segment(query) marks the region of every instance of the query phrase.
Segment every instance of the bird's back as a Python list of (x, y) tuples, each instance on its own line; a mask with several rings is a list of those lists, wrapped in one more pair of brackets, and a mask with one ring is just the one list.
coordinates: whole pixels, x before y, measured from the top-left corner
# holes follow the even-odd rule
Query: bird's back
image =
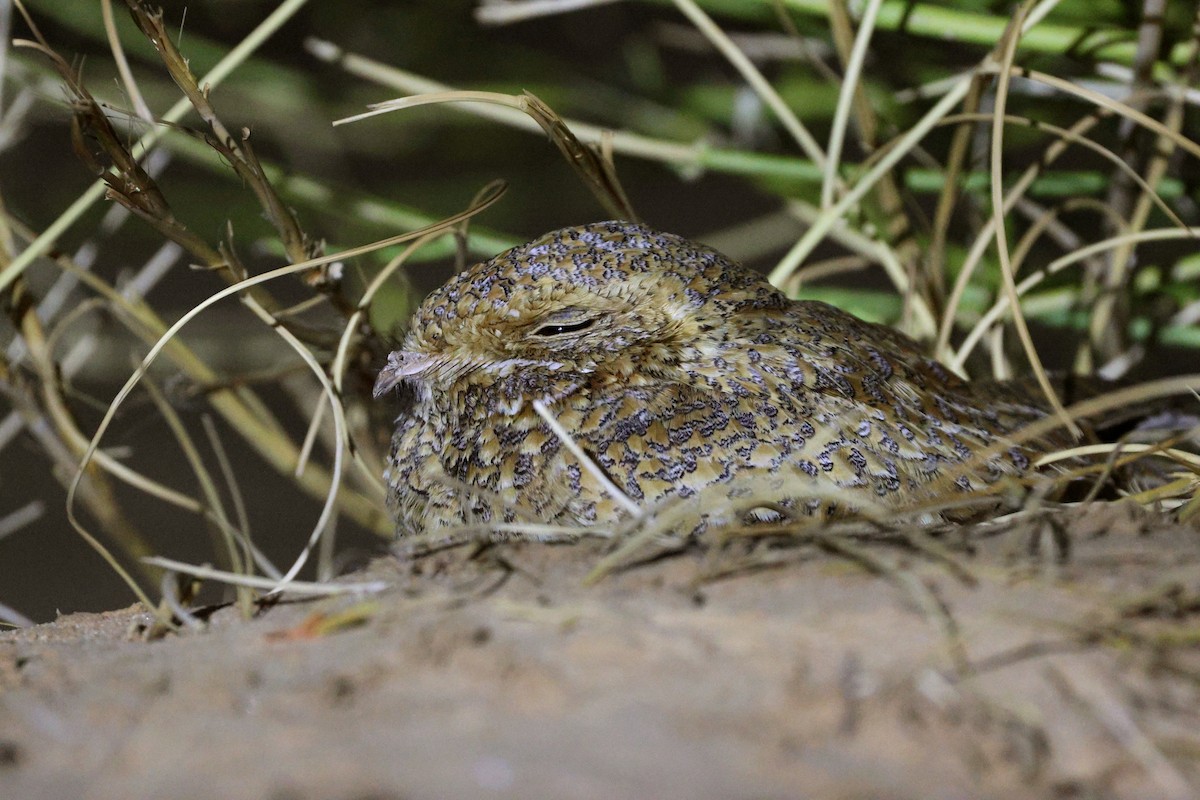
[(932, 478), (946, 476), (963, 489), (1029, 467), (1026, 449), (1002, 446), (1002, 455), (971, 463), (981, 451), (1003, 443), (1009, 433), (1046, 413), (1019, 393), (984, 392), (952, 375), (907, 337), (818, 302), (788, 300), (756, 274), (701, 246), (629, 223), (609, 222), (555, 232), (466, 270), (422, 304), (403, 350), (394, 354), (380, 384), (411, 383), (420, 390), (413, 411), (400, 419), (388, 479), (401, 531), (484, 522), (531, 521), (584, 524), (613, 522), (628, 512), (532, 406), (541, 400), (564, 432), (622, 492), (644, 509), (671, 497), (717, 499), (762, 486), (782, 504), (798, 508), (875, 503), (893, 507), (925, 498)]
[[(726, 339), (690, 353), (675, 377), (633, 387), (591, 387), (572, 396), (557, 411), (560, 420), (624, 492), (643, 505), (652, 505), (674, 495), (688, 497), (722, 485), (752, 485), (780, 491), (776, 499), (786, 505), (814, 508), (828, 505), (830, 497), (840, 497), (842, 508), (854, 505), (854, 499), (891, 506), (921, 499), (923, 487), (945, 470), (961, 464), (1044, 412), (1033, 404), (1005, 400), (986, 404), (967, 384), (921, 353), (914, 342), (893, 330), (866, 323), (823, 303), (797, 302), (782, 309), (742, 313), (727, 320)], [(587, 522), (617, 513), (618, 506), (573, 470), (567, 495), (589, 499), (563, 505), (563, 516)], [(964, 470), (954, 483), (963, 488), (993, 480), (999, 473), (1024, 471), (1029, 465), (1025, 450), (1013, 446), (1002, 456)], [(572, 469), (573, 458), (555, 455), (561, 465), (549, 475)]]

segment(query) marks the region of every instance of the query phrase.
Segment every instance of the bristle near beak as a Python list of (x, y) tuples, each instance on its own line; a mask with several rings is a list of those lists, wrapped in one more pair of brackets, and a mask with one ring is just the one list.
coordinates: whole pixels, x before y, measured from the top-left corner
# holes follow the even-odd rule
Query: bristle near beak
[(425, 354), (406, 351), (394, 351), (389, 354), (387, 364), (380, 372), (374, 387), (373, 396), (378, 398), (393, 388), (402, 381), (407, 378), (420, 376), (436, 364), (435, 359)]

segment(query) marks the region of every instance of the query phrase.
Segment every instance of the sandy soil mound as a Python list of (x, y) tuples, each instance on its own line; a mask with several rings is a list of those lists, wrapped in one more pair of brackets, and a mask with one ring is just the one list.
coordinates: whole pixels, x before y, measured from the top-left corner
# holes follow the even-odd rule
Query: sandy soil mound
[[(959, 569), (908, 548), (863, 544), (875, 574), (861, 560), (809, 547), (783, 553), (783, 565), (722, 580), (697, 582), (715, 566), (705, 555), (684, 555), (627, 571), (588, 588), (581, 581), (598, 556), (594, 547), (511, 545), (476, 554), (466, 547), (410, 562), (383, 558), (367, 571), (395, 585), (381, 596), (279, 604), (246, 621), (231, 607), (213, 613), (209, 630), (144, 642), (138, 631), (151, 617), (138, 609), (63, 617), (51, 624), (0, 634), (0, 798), (444, 798), (448, 797), (681, 798), (1189, 798), (1200, 788), (1200, 534), (1119, 504), (1095, 507), (968, 535), (970, 548), (955, 547)], [(320, 626), (347, 609), (360, 623)]]

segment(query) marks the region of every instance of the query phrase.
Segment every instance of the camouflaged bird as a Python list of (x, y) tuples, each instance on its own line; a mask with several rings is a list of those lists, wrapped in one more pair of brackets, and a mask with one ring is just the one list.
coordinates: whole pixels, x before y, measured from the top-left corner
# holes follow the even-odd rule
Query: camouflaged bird
[[(375, 385), (376, 397), (399, 385), (408, 401), (396, 428), (386, 479), (399, 535), (477, 523), (535, 521), (577, 525), (613, 523), (628, 513), (568, 449), (532, 406), (538, 399), (616, 485), (643, 509), (670, 497), (693, 498), (700, 490), (754, 476), (788, 475), (790, 496), (778, 498), (795, 508), (817, 508), (820, 487), (836, 486), (843, 496), (894, 506), (920, 498), (930, 479), (1045, 412), (991, 385), (984, 389), (960, 380), (897, 331), (865, 322), (822, 302), (790, 300), (754, 272), (684, 238), (625, 222), (603, 222), (553, 232), (463, 271), (429, 296), (417, 310), (401, 349), (391, 354)], [(1028, 468), (1027, 452), (1013, 447), (1002, 457), (956, 481), (962, 487)]]

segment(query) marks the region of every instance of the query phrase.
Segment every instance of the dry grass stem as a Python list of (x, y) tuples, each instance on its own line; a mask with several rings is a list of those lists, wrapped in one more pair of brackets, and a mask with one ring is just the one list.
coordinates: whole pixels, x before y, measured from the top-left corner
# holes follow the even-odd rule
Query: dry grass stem
[(239, 586), (273, 593), (284, 590), (291, 595), (317, 597), (347, 594), (368, 594), (380, 592), (389, 588), (389, 584), (383, 581), (353, 582), (320, 582), (290, 581), (282, 590), (274, 579), (262, 578), (250, 575), (238, 574), (198, 565), (193, 565), (162, 557), (151, 557), (144, 560), (149, 565), (193, 577), (221, 582), (233, 586)]

